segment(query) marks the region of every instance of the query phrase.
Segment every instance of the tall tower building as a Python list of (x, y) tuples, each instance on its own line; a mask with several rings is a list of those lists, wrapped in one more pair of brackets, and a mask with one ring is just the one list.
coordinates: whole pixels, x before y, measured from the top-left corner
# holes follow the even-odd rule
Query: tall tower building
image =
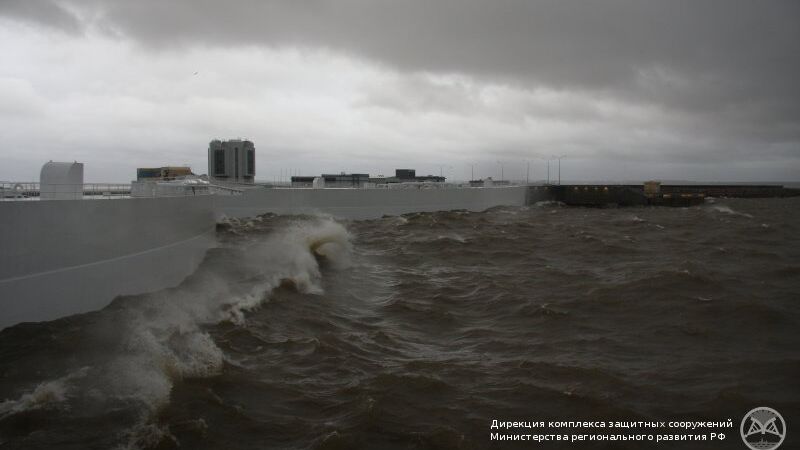
[(210, 142), (208, 150), (208, 173), (209, 177), (232, 182), (243, 183), (253, 183), (255, 174), (255, 150), (253, 142), (239, 139), (223, 141), (214, 139)]

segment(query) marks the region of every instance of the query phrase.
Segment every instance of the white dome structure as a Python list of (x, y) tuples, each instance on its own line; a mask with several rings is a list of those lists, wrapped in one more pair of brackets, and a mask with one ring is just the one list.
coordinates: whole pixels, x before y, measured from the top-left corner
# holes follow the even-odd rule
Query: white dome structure
[(83, 195), (83, 164), (75, 162), (55, 162), (51, 161), (44, 164), (40, 173), (40, 200), (65, 200), (82, 199)]

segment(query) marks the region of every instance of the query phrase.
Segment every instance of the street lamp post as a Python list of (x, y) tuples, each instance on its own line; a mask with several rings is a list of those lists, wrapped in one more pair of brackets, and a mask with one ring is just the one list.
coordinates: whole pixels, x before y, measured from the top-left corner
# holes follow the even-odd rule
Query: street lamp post
[(443, 168), (447, 167), (448, 169), (452, 169), (452, 166), (449, 166), (445, 164), (441, 164), (439, 165), (440, 171), (440, 177), (444, 178), (443, 177)]
[(551, 157), (558, 160), (558, 185), (561, 185), (561, 172), (560, 168), (561, 164), (561, 159), (567, 156), (565, 155), (554, 155)]
[(530, 176), (530, 161), (526, 161), (527, 165), (526, 172), (526, 185), (530, 184), (529, 178)]
[(550, 161), (548, 158), (547, 163), (547, 183), (549, 186), (550, 182)]

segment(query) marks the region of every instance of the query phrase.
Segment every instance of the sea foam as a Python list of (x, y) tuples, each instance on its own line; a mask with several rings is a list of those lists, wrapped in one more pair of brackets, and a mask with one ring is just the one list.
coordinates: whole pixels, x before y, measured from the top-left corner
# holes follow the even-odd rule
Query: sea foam
[(139, 421), (125, 432), (123, 448), (134, 448), (152, 442), (154, 436), (170, 436), (169, 431), (154, 427), (153, 421), (158, 411), (167, 404), (174, 383), (185, 378), (210, 377), (220, 374), (224, 366), (224, 355), (205, 328), (216, 323), (227, 321), (239, 326), (246, 326), (246, 314), (266, 301), (274, 288), (289, 283), (302, 293), (323, 294), (319, 261), (324, 260), (333, 267), (349, 266), (350, 237), (344, 226), (327, 217), (298, 220), (240, 248), (232, 271), (241, 277), (232, 280), (228, 275), (205, 270), (200, 278), (184, 283), (179, 287), (147, 295), (123, 299), (106, 311), (100, 325), (88, 331), (98, 342), (110, 343), (108, 357), (97, 364), (41, 384), (18, 399), (0, 403), (0, 418), (28, 410), (59, 405), (68, 409), (73, 392), (85, 393), (81, 401), (98, 410), (123, 405), (138, 411)]

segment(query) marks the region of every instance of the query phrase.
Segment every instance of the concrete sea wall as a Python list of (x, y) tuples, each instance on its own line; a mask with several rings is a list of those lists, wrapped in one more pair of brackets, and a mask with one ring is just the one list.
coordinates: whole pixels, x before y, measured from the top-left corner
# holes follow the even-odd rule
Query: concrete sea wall
[(527, 205), (542, 201), (558, 201), (570, 206), (592, 206), (599, 207), (608, 205), (627, 206), (673, 206), (684, 207), (702, 203), (704, 197), (731, 197), (750, 198), (787, 197), (800, 195), (800, 190), (788, 188), (778, 185), (661, 185), (659, 191), (648, 195), (643, 185), (628, 185), (558, 185), (528, 186), (527, 191)]
[(105, 307), (115, 296), (148, 292), (176, 285), (195, 270), (209, 247), (215, 245), (215, 196), (134, 199), (0, 202), (0, 329), (19, 322), (48, 320)]
[(508, 187), (474, 188), (386, 189), (321, 189), (299, 188), (259, 189), (248, 190), (242, 196), (228, 196), (219, 198), (219, 212), (230, 217), (250, 217), (265, 213), (286, 214), (329, 214), (335, 217), (358, 220), (379, 218), (385, 215), (397, 215), (414, 212), (424, 212), (461, 209), (473, 211), (482, 211), (498, 205), (521, 206), (526, 204), (526, 188), (522, 186), (510, 186)]
[(342, 189), (251, 189), (238, 196), (218, 196), (214, 195), (96, 200), (22, 201), (0, 201), (0, 329), (20, 322), (49, 320), (103, 308), (117, 296), (152, 292), (178, 284), (196, 269), (208, 249), (216, 244), (215, 226), (220, 216), (250, 217), (265, 213), (286, 214), (326, 214), (345, 219), (370, 219), (413, 212), (463, 209), (473, 211), (481, 211), (498, 205), (521, 206), (526, 203), (526, 187), (516, 186), (484, 188)]

